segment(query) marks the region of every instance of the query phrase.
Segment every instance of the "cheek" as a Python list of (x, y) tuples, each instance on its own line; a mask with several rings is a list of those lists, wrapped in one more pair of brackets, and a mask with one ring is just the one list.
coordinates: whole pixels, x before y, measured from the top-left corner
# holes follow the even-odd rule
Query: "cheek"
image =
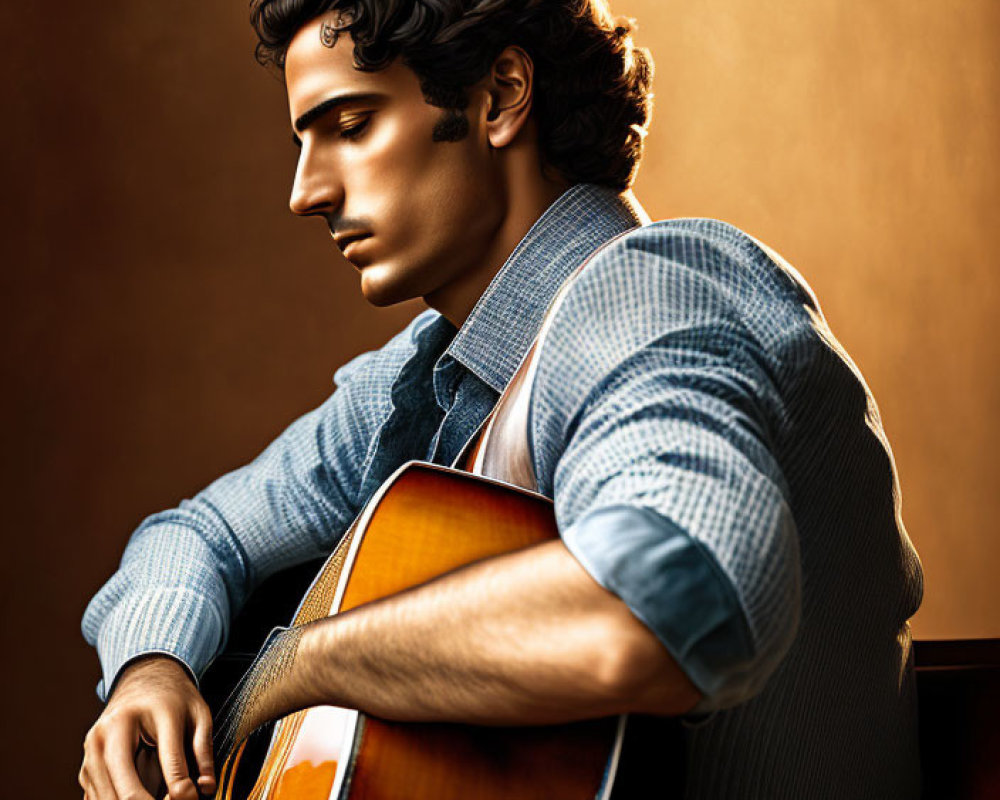
[(382, 119), (362, 148), (357, 149), (351, 166), (357, 176), (363, 176), (364, 192), (375, 206), (370, 213), (377, 213), (381, 210), (391, 211), (412, 196), (424, 181), (425, 174), (433, 171), (436, 147), (430, 138), (430, 123), (421, 116), (416, 117), (404, 107), (400, 112)]
[(356, 185), (348, 191), (348, 213), (370, 216), (381, 240), (380, 255), (400, 266), (419, 267), (425, 262), (434, 261), (440, 269), (452, 269), (465, 256), (480, 249), (480, 243), (495, 233), (503, 197), (497, 189), (492, 163), (478, 147), (473, 134), (459, 142), (433, 142), (432, 130), (442, 111), (424, 105), (383, 120), (366, 143), (344, 167), (349, 187), (352, 173)]
[(419, 226), (431, 247), (436, 249), (449, 242), (461, 242), (463, 251), (468, 252), (495, 227), (493, 209), (497, 208), (502, 199), (489, 161), (482, 158), (473, 141), (468, 139), (457, 142), (431, 143), (419, 165), (413, 181), (406, 189), (407, 204), (412, 213), (411, 225)]

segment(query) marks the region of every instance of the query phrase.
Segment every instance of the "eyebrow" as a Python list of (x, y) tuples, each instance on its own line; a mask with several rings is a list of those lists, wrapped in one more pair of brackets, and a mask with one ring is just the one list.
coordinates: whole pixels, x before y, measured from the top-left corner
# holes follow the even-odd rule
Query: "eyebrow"
[(293, 125), (294, 130), (300, 133), (304, 132), (308, 127), (318, 119), (334, 109), (351, 102), (374, 99), (379, 96), (372, 93), (352, 93), (329, 98), (312, 107), (296, 119)]

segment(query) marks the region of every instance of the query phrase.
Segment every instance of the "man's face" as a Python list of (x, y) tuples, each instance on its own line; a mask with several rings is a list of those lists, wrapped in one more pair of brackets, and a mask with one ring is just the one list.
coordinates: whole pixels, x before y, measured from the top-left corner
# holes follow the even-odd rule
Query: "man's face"
[(504, 217), (504, 193), (496, 162), (485, 133), (484, 99), (473, 92), (468, 112), (470, 133), (459, 141), (433, 142), (434, 129), (447, 112), (425, 102), (416, 74), (397, 61), (382, 71), (362, 72), (353, 67), (353, 40), (343, 33), (333, 47), (321, 28), (331, 17), (325, 14), (301, 28), (286, 51), (285, 76), (292, 123), (302, 144), (290, 205), (295, 214), (325, 216), (339, 247), (360, 272), (363, 295), (373, 304), (384, 305), (415, 297), (433, 295), (481, 267)]

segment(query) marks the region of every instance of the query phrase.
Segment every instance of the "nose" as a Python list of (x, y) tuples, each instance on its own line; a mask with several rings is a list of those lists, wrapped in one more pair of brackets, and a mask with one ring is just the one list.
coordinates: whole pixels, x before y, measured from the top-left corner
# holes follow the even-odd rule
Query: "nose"
[(343, 187), (337, 170), (334, 165), (323, 162), (316, 158), (308, 144), (304, 144), (299, 159), (289, 203), (290, 211), (299, 216), (328, 215), (338, 212), (343, 202)]

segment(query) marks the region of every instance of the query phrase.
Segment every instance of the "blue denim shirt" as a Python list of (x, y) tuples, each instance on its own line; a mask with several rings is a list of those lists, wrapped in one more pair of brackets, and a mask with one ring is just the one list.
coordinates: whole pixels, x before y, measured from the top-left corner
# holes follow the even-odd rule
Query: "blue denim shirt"
[(224, 644), (230, 618), (257, 584), (275, 571), (329, 553), (374, 490), (402, 463), (413, 458), (449, 464), (491, 409), (532, 341), (552, 296), (574, 268), (611, 239), (574, 283), (552, 324), (540, 357), (530, 410), (530, 447), (541, 491), (554, 498), (561, 538), (584, 567), (652, 630), (705, 696), (699, 710), (709, 715), (688, 733), (689, 792), (698, 797), (841, 796), (853, 786), (867, 786), (874, 796), (912, 796), (917, 773), (908, 620), (919, 604), (922, 588), (919, 562), (902, 526), (894, 464), (873, 399), (856, 367), (834, 338), (808, 285), (781, 257), (732, 225), (709, 219), (670, 220), (640, 227), (642, 212), (608, 189), (577, 184), (554, 203), (518, 245), (459, 331), (436, 312), (426, 311), (381, 349), (358, 357), (335, 373), (337, 389), (325, 403), (295, 422), (252, 463), (222, 477), (195, 497), (145, 520), (131, 538), (118, 571), (91, 601), (83, 621), (84, 635), (99, 651), (104, 672), (101, 695), (128, 660), (151, 650), (173, 654), (199, 676)]

